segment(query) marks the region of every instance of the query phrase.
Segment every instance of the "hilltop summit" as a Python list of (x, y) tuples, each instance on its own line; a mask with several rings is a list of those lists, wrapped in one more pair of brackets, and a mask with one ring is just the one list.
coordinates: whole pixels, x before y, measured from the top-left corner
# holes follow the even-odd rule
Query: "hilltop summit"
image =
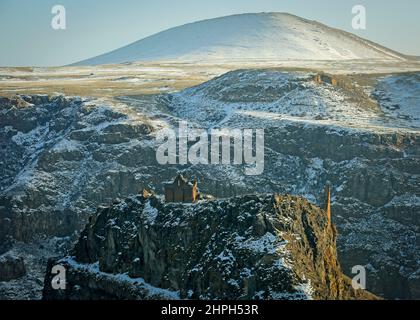
[(78, 63), (80, 65), (91, 65), (125, 63), (139, 61), (170, 60), (209, 62), (263, 60), (336, 60), (369, 59), (389, 60), (406, 58), (402, 55), (372, 42), (343, 31), (331, 28), (315, 21), (308, 20), (286, 13), (251, 13), (234, 15), (190, 23), (164, 31), (140, 40), (122, 48)]

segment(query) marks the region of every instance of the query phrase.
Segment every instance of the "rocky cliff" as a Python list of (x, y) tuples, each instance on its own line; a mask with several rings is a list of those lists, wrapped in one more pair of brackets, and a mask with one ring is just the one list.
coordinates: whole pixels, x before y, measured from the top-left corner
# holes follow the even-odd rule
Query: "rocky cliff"
[[(271, 195), (264, 196), (250, 195), (223, 200), (201, 201), (196, 204), (166, 204), (157, 197), (135, 196), (101, 209), (90, 219), (73, 251), (72, 256), (50, 262), (44, 289), (44, 299), (95, 299), (99, 298), (138, 299), (176, 298), (187, 299), (364, 299), (375, 297), (362, 291), (354, 291), (343, 274), (338, 263), (335, 242), (336, 229), (328, 224), (326, 212), (301, 198), (289, 196)], [(65, 290), (54, 290), (51, 286), (51, 266), (62, 264), (67, 270), (67, 286)]]
[[(315, 73), (306, 71), (240, 70), (229, 73), (198, 86), (170, 94), (121, 97), (112, 101), (97, 100), (58, 96), (21, 96), (0, 100), (0, 236), (0, 253), (9, 250), (13, 239), (28, 242), (41, 235), (64, 237), (81, 230), (99, 205), (108, 205), (117, 197), (123, 198), (136, 193), (142, 188), (154, 188), (158, 193), (162, 193), (162, 182), (171, 179), (182, 169), (187, 175), (198, 177), (201, 191), (221, 198), (258, 192), (300, 195), (318, 205), (323, 205), (322, 193), (327, 183), (332, 184), (332, 214), (339, 231), (337, 240), (339, 259), (346, 274), (351, 276), (351, 267), (363, 264), (367, 269), (367, 289), (387, 298), (420, 298), (419, 242), (420, 176), (420, 148), (418, 114), (420, 78), (419, 73), (382, 76), (364, 76), (362, 84), (347, 76), (340, 76), (337, 87), (313, 81)], [(163, 128), (176, 127), (180, 118), (192, 125), (206, 129), (211, 127), (236, 128), (263, 128), (265, 133), (265, 169), (262, 175), (253, 177), (244, 175), (244, 166), (160, 166), (156, 160), (156, 134)]]

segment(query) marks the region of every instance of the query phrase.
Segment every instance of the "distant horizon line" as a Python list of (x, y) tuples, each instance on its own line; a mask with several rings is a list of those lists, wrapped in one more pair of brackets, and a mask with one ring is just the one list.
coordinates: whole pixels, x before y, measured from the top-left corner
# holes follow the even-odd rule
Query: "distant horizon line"
[[(294, 17), (301, 20), (320, 24), (334, 30), (350, 34), (360, 39), (373, 43), (393, 52), (405, 57), (409, 60), (420, 60), (420, 55), (414, 55), (406, 54), (379, 43), (362, 37), (352, 32), (338, 28), (329, 26), (328, 24), (313, 19), (309, 19), (292, 13), (281, 11), (259, 11), (257, 12), (235, 13), (227, 15), (217, 16), (210, 18), (202, 19), (175, 25), (171, 27), (163, 29), (154, 33), (113, 49), (79, 60), (67, 64), (59, 65), (44, 66), (38, 65), (0, 65), (0, 68), (58, 68), (80, 66), (79, 64), (83, 62), (121, 49), (136, 43), (147, 39), (168, 31), (174, 29), (198, 23), (238, 16), (255, 15), (282, 15)], [(177, 59), (155, 59), (157, 60), (143, 61), (139, 60), (138, 62), (146, 63), (148, 62), (169, 61)], [(130, 63), (135, 63), (136, 61), (132, 62), (112, 63), (102, 65), (108, 65)], [(336, 59), (332, 59), (330, 60), (321, 60), (324, 61), (336, 61)], [(289, 59), (276, 59), (279, 60), (291, 60)], [(260, 59), (264, 61), (269, 59)], [(301, 59), (295, 59), (299, 60), (305, 61)], [(352, 59), (349, 59), (350, 62)]]

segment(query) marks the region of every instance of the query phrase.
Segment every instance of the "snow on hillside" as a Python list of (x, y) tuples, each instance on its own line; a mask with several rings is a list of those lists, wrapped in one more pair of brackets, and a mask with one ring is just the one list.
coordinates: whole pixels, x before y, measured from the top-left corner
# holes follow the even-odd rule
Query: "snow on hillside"
[(242, 14), (200, 21), (173, 28), (148, 37), (116, 50), (78, 63), (82, 65), (91, 65), (158, 60), (225, 61), (231, 62), (241, 60), (289, 60), (293, 59), (302, 60), (345, 60), (358, 59), (405, 60), (402, 55), (346, 32), (328, 27), (317, 22), (304, 19), (286, 13), (259, 13), (257, 14)]
[(383, 111), (389, 118), (396, 118), (411, 122), (413, 126), (419, 128), (420, 126), (420, 73), (415, 73), (413, 74), (407, 74), (387, 76), (379, 80), (377, 85), (372, 95), (379, 100)]
[[(260, 118), (262, 126), (272, 125), (272, 121), (286, 121), (329, 124), (347, 127), (366, 128), (374, 127), (379, 128), (403, 128), (418, 129), (418, 101), (415, 91), (418, 86), (418, 82), (391, 77), (380, 80), (378, 89), (371, 88), (376, 94), (372, 94), (378, 101), (381, 106), (377, 108), (369, 107), (370, 100), (367, 95), (362, 101), (355, 101), (353, 93), (340, 87), (327, 84), (317, 84), (313, 79), (316, 73), (300, 72), (287, 72), (272, 70), (238, 70), (226, 74), (195, 87), (189, 88), (171, 95), (166, 102), (171, 110), (178, 116), (205, 127), (248, 127), (251, 120), (256, 121)], [(407, 92), (399, 97), (397, 93), (389, 88), (391, 82), (401, 84), (396, 89)], [(386, 108), (389, 104), (393, 105), (398, 102), (402, 107), (393, 111)], [(396, 112), (411, 114), (404, 117)]]

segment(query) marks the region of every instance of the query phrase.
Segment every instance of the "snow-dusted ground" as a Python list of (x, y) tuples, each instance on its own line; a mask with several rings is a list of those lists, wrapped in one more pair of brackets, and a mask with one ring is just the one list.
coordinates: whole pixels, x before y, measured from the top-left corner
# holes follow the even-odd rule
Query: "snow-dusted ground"
[[(162, 168), (153, 163), (156, 131), (170, 127), (180, 119), (205, 128), (215, 127), (264, 128), (275, 137), (266, 147), (267, 166), (263, 176), (249, 179), (243, 174), (243, 168), (231, 166), (191, 167), (190, 172), (205, 177), (206, 187), (222, 194), (249, 192), (284, 192), (302, 195), (316, 203), (327, 179), (334, 179), (333, 204), (346, 214), (335, 217), (344, 234), (339, 242), (346, 259), (353, 251), (365, 252), (374, 274), (387, 278), (378, 269), (394, 270), (404, 285), (415, 287), (419, 278), (418, 263), (418, 223), (414, 213), (420, 206), (418, 190), (417, 150), (407, 144), (398, 145), (399, 134), (415, 144), (420, 127), (420, 61), (410, 60), (397, 53), (348, 33), (290, 15), (268, 13), (239, 15), (197, 22), (168, 30), (105, 55), (81, 63), (86, 64), (115, 63), (107, 65), (48, 68), (0, 68), (0, 96), (19, 94), (62, 94), (67, 96), (90, 97), (95, 99), (77, 99), (60, 109), (53, 102), (42, 104), (31, 110), (35, 126), (28, 131), (10, 126), (0, 126), (1, 143), (9, 152), (0, 195), (9, 194), (18, 205), (13, 210), (22, 210), (20, 217), (30, 218), (41, 213), (49, 213), (70, 208), (74, 213), (95, 211), (97, 205), (112, 198), (138, 192), (139, 185), (156, 187), (159, 179), (168, 179), (178, 168)], [(29, 272), (24, 278), (0, 284), (0, 297), (39, 299), (46, 257), (61, 252), (61, 240), (53, 239), (41, 243), (17, 244), (11, 252), (25, 256)], [(342, 76), (355, 75), (359, 91), (315, 83), (312, 79), (318, 70)], [(338, 155), (355, 153), (350, 158), (335, 159), (327, 149), (309, 150), (316, 142), (298, 132), (316, 133), (329, 144), (341, 138), (350, 145), (332, 145)], [(284, 249), (284, 243), (273, 243), (273, 235), (267, 234), (261, 238), (243, 242), (238, 239), (238, 245), (252, 250)], [(157, 130), (147, 137), (130, 136), (136, 126), (147, 123)], [(296, 289), (310, 299), (313, 290), (309, 281)], [(385, 202), (380, 205), (370, 203), (379, 197), (366, 195), (379, 184), (376, 191)], [(395, 147), (381, 140), (383, 133), (396, 135)], [(156, 218), (156, 211), (148, 206), (145, 211), (152, 225)], [(231, 70), (264, 68), (272, 70), (235, 71), (213, 80)], [(363, 195), (351, 189), (353, 184), (366, 189)], [(278, 260), (279, 269), (289, 267), (288, 260)], [(149, 95), (172, 92), (171, 99)], [(132, 281), (123, 275), (116, 275), (114, 281)], [(211, 181), (229, 181), (231, 185), (212, 185)], [(221, 252), (219, 259), (229, 259), (229, 252)], [(96, 272), (96, 266), (76, 266)], [(377, 136), (379, 141), (373, 142), (366, 136)], [(169, 297), (176, 298), (176, 292), (167, 292)], [(296, 72), (293, 68), (304, 68), (309, 70)], [(361, 262), (357, 254), (351, 262)], [(418, 73), (399, 74), (406, 71)]]
[(388, 117), (396, 119), (401, 119), (411, 123), (418, 128), (420, 127), (420, 73), (413, 74), (393, 75), (383, 77), (379, 80), (378, 84), (373, 93), (379, 100), (383, 111)]
[[(207, 79), (238, 67), (232, 64), (216, 65), (160, 64), (145, 64), (47, 69), (1, 69), (0, 73), (14, 74), (0, 81), (0, 95), (16, 92), (39, 92), (48, 93), (66, 90), (77, 95), (93, 95), (95, 100), (78, 99), (82, 104), (70, 104), (44, 123), (27, 132), (19, 129), (10, 140), (12, 148), (22, 148), (24, 155), (13, 161), (24, 164), (12, 183), (0, 187), (12, 193), (17, 202), (22, 195), (33, 195), (49, 204), (27, 210), (32, 215), (40, 211), (51, 212), (56, 209), (66, 208), (95, 210), (95, 205), (83, 198), (89, 196), (99, 202), (119, 194), (136, 193), (143, 182), (156, 187), (156, 175), (167, 180), (176, 168), (165, 168), (166, 172), (150, 163), (149, 154), (153, 160), (154, 132), (147, 139), (129, 138), (114, 145), (103, 142), (115, 130), (125, 138), (125, 130), (139, 124), (150, 123), (157, 130), (175, 125), (180, 118), (202, 127), (220, 126), (225, 127), (265, 128), (268, 132), (284, 137), (289, 125), (311, 133), (320, 128), (333, 137), (353, 135), (352, 145), (336, 145), (338, 155), (343, 149), (353, 147), (357, 155), (350, 159), (332, 161), (321, 149), (320, 154), (308, 154), (299, 149), (306, 139), (290, 141), (302, 155), (290, 153), (273, 144), (266, 145), (267, 164), (264, 176), (249, 180), (243, 174), (242, 168), (233, 166), (191, 167), (189, 172), (203, 175), (207, 184), (210, 180), (231, 181), (234, 192), (270, 192), (277, 191), (303, 195), (312, 201), (317, 202), (327, 176), (339, 174), (334, 186), (334, 202), (357, 214), (367, 214), (363, 220), (357, 221), (347, 217), (337, 217), (347, 235), (340, 247), (361, 250), (369, 241), (373, 266), (402, 266), (402, 276), (416, 280), (419, 274), (411, 264), (417, 259), (415, 239), (418, 234), (417, 226), (382, 217), (383, 208), (377, 209), (359, 200), (363, 195), (350, 194), (350, 185), (358, 173), (377, 173), (372, 183), (360, 182), (371, 188), (374, 183), (390, 188), (392, 196), (384, 207), (396, 211), (395, 219), (414, 221), (406, 212), (419, 207), (418, 188), (413, 187), (418, 180), (412, 154), (404, 154), (406, 145), (396, 147), (388, 154), (381, 152), (382, 142), (378, 142), (378, 150), (387, 166), (371, 152), (367, 160), (357, 147), (367, 133), (381, 137), (381, 133), (418, 134), (419, 95), (418, 73), (371, 75), (376, 70), (400, 70), (405, 67), (419, 70), (418, 65), (392, 62), (377, 63), (347, 61), (318, 64), (338, 74), (362, 71), (373, 79), (370, 83), (361, 85), (367, 94), (359, 101), (354, 101), (352, 91), (326, 84), (316, 84), (312, 79), (316, 71), (292, 71), (262, 70), (236, 71), (205, 83)], [(172, 92), (172, 101), (142, 94), (163, 92), (163, 88)], [(35, 119), (42, 118), (48, 103), (32, 111)], [(50, 129), (73, 119), (78, 120), (66, 129)], [(6, 138), (15, 128), (0, 127)], [(43, 163), (46, 167), (38, 165), (39, 155), (48, 156)], [(371, 100), (377, 103), (377, 109), (363, 103)], [(368, 143), (363, 146), (368, 150), (373, 146)], [(178, 91), (196, 84), (201, 85), (184, 90)], [(92, 138), (83, 140), (84, 133)], [(217, 190), (227, 186), (212, 186)], [(394, 245), (395, 250), (389, 250), (389, 245)], [(307, 65), (316, 65), (312, 60)], [(121, 96), (116, 103), (115, 96)], [(93, 195), (100, 195), (99, 201)]]
[(155, 287), (145, 282), (144, 278), (133, 278), (128, 276), (128, 274), (115, 274), (107, 273), (100, 271), (99, 267), (99, 263), (89, 264), (85, 264), (79, 263), (72, 258), (74, 257), (67, 257), (57, 262), (71, 267), (73, 271), (77, 271), (87, 273), (97, 279), (104, 279), (112, 283), (120, 283), (134, 286), (138, 288), (143, 290), (144, 294), (147, 298), (152, 300), (155, 299), (176, 300), (180, 299), (179, 293), (174, 291), (169, 290)]
[(178, 92), (171, 95), (170, 106), (174, 113), (181, 118), (190, 120), (197, 125), (205, 128), (216, 127), (227, 127), (250, 128), (259, 126), (251, 125), (253, 119), (262, 127), (271, 126), (275, 123), (300, 122), (364, 129), (393, 130), (400, 128), (420, 130), (420, 87), (419, 74), (414, 74), (389, 76), (379, 80), (378, 85), (370, 88), (375, 94), (368, 95), (362, 97), (359, 92), (346, 88), (338, 87), (327, 84), (319, 84), (312, 80), (316, 73), (306, 72), (281, 72), (273, 70), (259, 70), (253, 71), (245, 70), (231, 72), (201, 85)]
[(400, 72), (420, 71), (420, 61), (372, 60), (343, 60), (339, 61), (262, 59), (258, 60), (238, 60), (217, 61), (217, 63), (203, 61), (195, 63), (169, 61), (151, 62), (139, 62), (130, 64), (44, 68), (0, 68), (0, 96), (12, 96), (16, 94), (63, 94), (69, 96), (92, 96), (98, 98), (111, 98), (117, 96), (130, 96), (142, 94), (150, 94), (174, 92), (197, 85), (233, 70), (261, 68), (281, 68), (287, 71), (299, 68), (303, 68), (313, 71), (320, 70), (334, 74), (356, 74), (369, 75), (379, 73), (388, 74)]

